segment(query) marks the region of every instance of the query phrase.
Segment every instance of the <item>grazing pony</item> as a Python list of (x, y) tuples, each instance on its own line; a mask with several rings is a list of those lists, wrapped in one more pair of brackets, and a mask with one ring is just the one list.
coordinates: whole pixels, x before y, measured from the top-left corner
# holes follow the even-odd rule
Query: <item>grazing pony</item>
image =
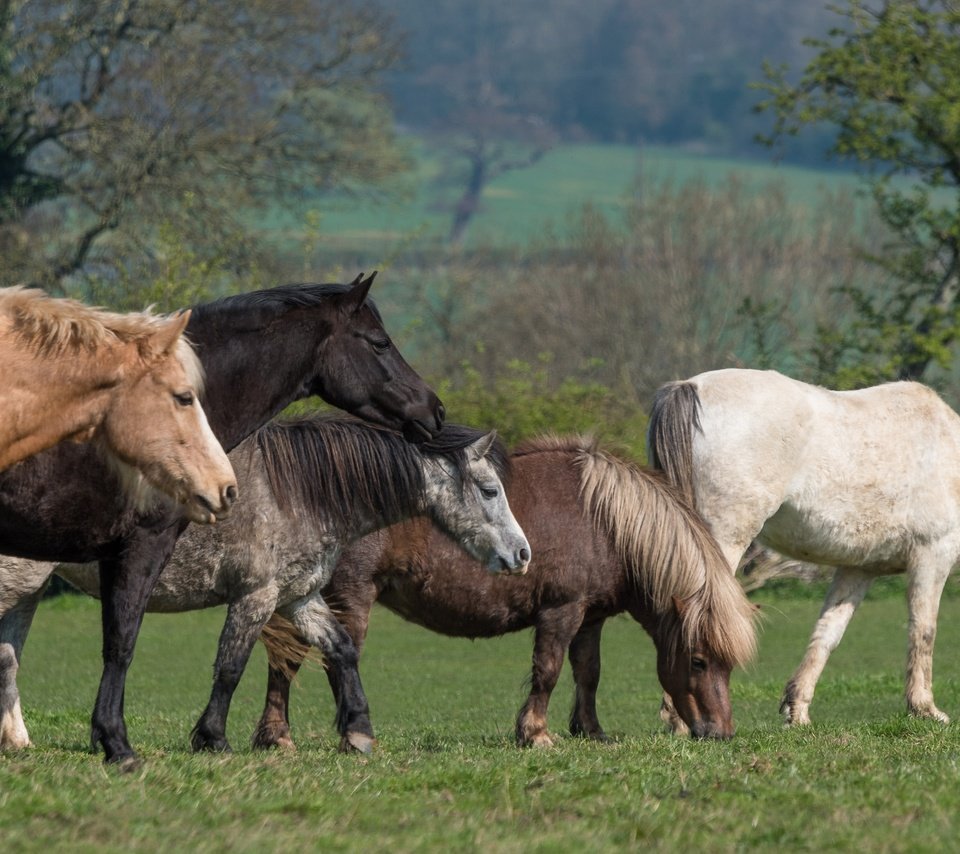
[(0, 394), (0, 471), (67, 438), (78, 441), (97, 440), (119, 465), (129, 489), (139, 495), (144, 481), (179, 502), (190, 519), (204, 524), (227, 512), (237, 490), (226, 455), (212, 432), (199, 402), (203, 376), (198, 360), (182, 334), (190, 318), (188, 313), (166, 318), (143, 314), (115, 314), (88, 307), (73, 300), (50, 298), (41, 291), (14, 287), (0, 289), (0, 362), (5, 368)]
[[(313, 394), (362, 418), (401, 430), (408, 439), (426, 439), (441, 430), (444, 413), (438, 398), (395, 349), (368, 294), (373, 276), (349, 284), (290, 285), (226, 298), (194, 308), (186, 330), (206, 372), (204, 408), (215, 435), (228, 452), (293, 401)], [(63, 443), (0, 474), (0, 553), (56, 562), (100, 561), (105, 666), (92, 718), (92, 743), (102, 745), (106, 760), (129, 770), (137, 765), (123, 719), (124, 684), (147, 599), (187, 522), (180, 513), (164, 507), (139, 509), (120, 491), (101, 455), (82, 445)], [(0, 649), (5, 642), (15, 647), (18, 640), (0, 626)]]
[(801, 383), (773, 371), (719, 370), (663, 386), (655, 397), (648, 437), (651, 463), (662, 468), (705, 518), (734, 571), (753, 538), (794, 559), (835, 566), (835, 574), (803, 660), (784, 690), (781, 709), (788, 724), (807, 724), (816, 681), (875, 577), (906, 572), (909, 613), (906, 700), (910, 713), (947, 723), (948, 717), (935, 706), (932, 689), (932, 658), (940, 596), (950, 571), (960, 559), (960, 419), (929, 387), (902, 381), (856, 391), (833, 391)]
[[(330, 661), (357, 678), (344, 681), (338, 700), (337, 722), (345, 748), (369, 751), (374, 737), (354, 724), (370, 718), (357, 671), (357, 651), (321, 596), (344, 545), (377, 528), (423, 514), (490, 571), (523, 572), (530, 558), (529, 545), (510, 510), (498, 472), (505, 466), (504, 452), (491, 434), (449, 424), (436, 440), (416, 448), (397, 435), (348, 419), (313, 418), (264, 427), (230, 453), (243, 489), (230, 519), (213, 528), (190, 527), (181, 537), (148, 602), (149, 611), (178, 612), (224, 604), (229, 606), (219, 645), (211, 698), (192, 734), (193, 749), (227, 750), (226, 722), (230, 701), (259, 634), (271, 613), (283, 616)], [(0, 664), (0, 747), (23, 747), (29, 743), (20, 713), (14, 671)], [(8, 558), (0, 564), (0, 591), (5, 578), (31, 579), (36, 601), (55, 565)], [(59, 566), (59, 573), (88, 594), (99, 595), (100, 583), (96, 564)], [(10, 619), (21, 620), (18, 634), (24, 638), (33, 614), (21, 610)]]
[[(567, 652), (576, 686), (570, 733), (595, 739), (605, 739), (595, 708), (600, 672), (600, 637), (604, 620), (625, 610), (640, 623), (656, 644), (658, 677), (696, 737), (730, 738), (734, 731), (728, 691), (730, 670), (751, 658), (755, 649), (754, 611), (705, 526), (657, 474), (616, 457), (584, 437), (539, 439), (521, 446), (511, 455), (507, 492), (512, 509), (531, 543), (533, 558), (526, 575), (494, 579), (464, 558), (430, 524), (400, 525), (368, 536), (346, 549), (324, 595), (358, 648), (363, 646), (371, 607), (376, 600), (404, 618), (447, 636), (488, 637), (535, 627), (531, 691), (516, 720), (517, 745), (550, 746), (546, 709)], [(290, 680), (307, 652), (294, 627), (274, 617), (263, 634), (270, 662), (267, 704), (253, 741), (259, 747), (292, 746), (288, 718)], [(327, 661), (329, 682), (337, 698), (349, 676), (336, 661)]]

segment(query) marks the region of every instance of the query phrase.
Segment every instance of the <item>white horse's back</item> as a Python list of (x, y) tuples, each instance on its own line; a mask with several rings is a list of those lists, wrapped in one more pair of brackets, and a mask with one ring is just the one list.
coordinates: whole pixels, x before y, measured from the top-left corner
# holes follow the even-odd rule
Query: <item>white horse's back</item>
[(880, 570), (904, 570), (912, 550), (919, 543), (950, 536), (960, 525), (960, 419), (931, 389), (916, 383), (899, 382), (856, 391), (833, 391), (802, 383), (771, 371), (729, 370), (704, 373), (690, 380), (701, 400), (700, 429), (693, 437), (696, 505), (716, 529), (730, 532), (740, 548), (755, 537), (780, 552), (796, 558), (831, 565), (873, 565)]
[(786, 687), (781, 708), (789, 723), (806, 723), (816, 681), (873, 579), (879, 574), (906, 572), (908, 577), (909, 637), (907, 704), (910, 712), (943, 721), (948, 719), (934, 704), (932, 690), (932, 653), (939, 599), (947, 576), (960, 559), (960, 418), (931, 390), (917, 383), (899, 382), (856, 391), (837, 392), (801, 383), (771, 371), (721, 370), (664, 386), (655, 396), (648, 437), (650, 459), (700, 511), (734, 570), (751, 542), (756, 539), (787, 556), (836, 567), (835, 576), (803, 662)]

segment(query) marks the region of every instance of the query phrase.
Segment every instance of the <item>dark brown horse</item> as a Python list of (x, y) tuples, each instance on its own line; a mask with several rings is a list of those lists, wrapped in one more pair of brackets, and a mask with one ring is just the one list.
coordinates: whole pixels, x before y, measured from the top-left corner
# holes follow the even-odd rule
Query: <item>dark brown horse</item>
[[(626, 610), (642, 625), (656, 644), (658, 677), (694, 736), (729, 738), (734, 732), (728, 692), (730, 671), (755, 653), (754, 609), (731, 574), (720, 550), (700, 519), (656, 472), (646, 471), (605, 451), (586, 438), (543, 439), (522, 446), (512, 456), (507, 492), (510, 503), (529, 540), (534, 557), (525, 576), (493, 577), (468, 560), (428, 524), (408, 523), (377, 532), (346, 548), (324, 596), (359, 649), (363, 642), (375, 600), (407, 619), (442, 634), (473, 638), (494, 636), (534, 626), (535, 632), (531, 692), (515, 724), (518, 745), (550, 745), (546, 709), (567, 651), (577, 689), (569, 728), (573, 734), (598, 739), (605, 738), (594, 705), (600, 672), (600, 634), (605, 619)], [(288, 624), (274, 618), (262, 634), (270, 661), (267, 705), (254, 737), (255, 747), (291, 746), (288, 718), (289, 684), (307, 651)], [(332, 665), (327, 673), (335, 695), (344, 678)]]

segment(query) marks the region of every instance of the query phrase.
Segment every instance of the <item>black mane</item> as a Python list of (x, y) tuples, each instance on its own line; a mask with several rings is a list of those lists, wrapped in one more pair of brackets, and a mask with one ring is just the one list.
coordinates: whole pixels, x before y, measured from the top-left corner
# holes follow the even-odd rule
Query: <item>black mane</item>
[[(252, 310), (264, 310), (314, 306), (333, 296), (341, 295), (352, 289), (357, 282), (348, 284), (332, 283), (303, 283), (285, 284), (270, 288), (223, 297), (212, 302), (196, 306), (193, 310), (202, 316), (209, 313), (225, 312), (229, 311), (248, 312)], [(372, 297), (367, 297), (365, 302), (371, 309), (378, 321), (382, 324), (382, 317)]]
[[(419, 446), (412, 445), (398, 433), (343, 415), (314, 414), (299, 419), (275, 422), (260, 429), (255, 435), (274, 497), (282, 510), (300, 507), (324, 520), (338, 530), (349, 528), (358, 514), (388, 521), (407, 517), (416, 511), (424, 490), (421, 461), (423, 455), (443, 457), (451, 463), (461, 483), (465, 480), (467, 464), (466, 448), (485, 434), (475, 428), (448, 424), (436, 439)], [(506, 466), (506, 450), (498, 441), (488, 456), (497, 471)]]

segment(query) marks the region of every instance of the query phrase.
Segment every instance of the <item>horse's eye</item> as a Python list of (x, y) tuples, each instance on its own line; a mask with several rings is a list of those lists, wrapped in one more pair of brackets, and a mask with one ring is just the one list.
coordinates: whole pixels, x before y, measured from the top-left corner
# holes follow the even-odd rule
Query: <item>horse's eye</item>
[(390, 344), (389, 340), (378, 340), (371, 342), (371, 344), (375, 352), (379, 354), (382, 354), (386, 352), (390, 349)]
[(498, 496), (499, 492), (498, 487), (484, 486), (480, 488), (480, 492), (484, 498), (490, 500), (494, 499)]
[(173, 395), (178, 404), (185, 407), (192, 406), (194, 402), (194, 397), (192, 392), (188, 391), (187, 392), (177, 393)]
[(706, 660), (698, 656), (694, 656), (691, 660), (691, 667), (693, 671), (698, 672), (703, 672), (707, 670), (707, 664)]

